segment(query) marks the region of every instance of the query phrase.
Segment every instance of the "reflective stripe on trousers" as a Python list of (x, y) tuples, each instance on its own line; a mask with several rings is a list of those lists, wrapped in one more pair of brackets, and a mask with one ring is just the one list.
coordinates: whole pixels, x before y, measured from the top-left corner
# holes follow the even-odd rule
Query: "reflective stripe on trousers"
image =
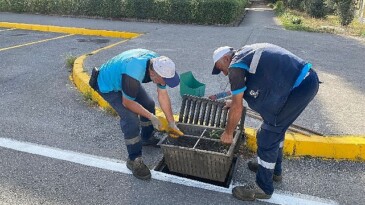
[[(104, 99), (110, 104), (120, 117), (120, 123), (121, 129), (124, 134), (125, 143), (127, 147), (127, 150), (129, 155), (129, 159), (133, 160), (138, 157), (142, 155), (142, 140), (148, 140), (151, 136), (154, 129), (150, 120), (144, 117), (140, 117), (135, 113), (129, 110), (123, 106), (122, 101), (122, 92), (115, 92), (103, 93), (99, 92)], [(137, 97), (135, 101), (142, 105), (146, 109), (151, 113), (155, 114), (155, 104), (151, 97), (147, 94), (143, 87), (140, 87)], [(141, 130), (141, 125), (143, 125)]]
[(256, 181), (260, 188), (267, 194), (272, 194), (274, 190), (273, 185), (273, 174), (280, 175), (281, 173), (281, 168), (283, 144), (285, 133), (289, 126), (292, 124), (318, 92), (319, 85), (319, 81), (315, 71), (311, 69), (309, 76), (308, 75), (299, 86), (293, 89), (281, 111), (277, 116), (276, 119), (277, 124), (275, 126), (267, 124), (265, 120), (257, 134), (257, 143), (258, 147), (257, 151), (259, 162), (259, 168), (256, 177)]

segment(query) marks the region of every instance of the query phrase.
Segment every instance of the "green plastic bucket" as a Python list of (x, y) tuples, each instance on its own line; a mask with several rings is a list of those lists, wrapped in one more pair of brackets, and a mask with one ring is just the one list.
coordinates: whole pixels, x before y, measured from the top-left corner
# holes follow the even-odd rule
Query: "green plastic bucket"
[(193, 75), (191, 71), (187, 71), (189, 72), (182, 73), (180, 76), (180, 94), (181, 96), (186, 95), (191, 95), (195, 96), (202, 97), (205, 95), (205, 84), (198, 81)]

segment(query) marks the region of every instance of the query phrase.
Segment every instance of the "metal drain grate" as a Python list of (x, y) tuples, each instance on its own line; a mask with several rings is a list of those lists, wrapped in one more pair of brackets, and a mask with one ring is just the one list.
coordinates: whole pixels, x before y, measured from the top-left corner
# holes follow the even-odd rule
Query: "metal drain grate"
[[(225, 103), (221, 101), (213, 101), (209, 99), (196, 97), (194, 96), (184, 95), (180, 111), (179, 122), (198, 125), (202, 125), (219, 128), (223, 128), (227, 125), (228, 115), (228, 109), (224, 108)], [(242, 116), (238, 128), (241, 132), (243, 130), (246, 111), (246, 109), (243, 109)]]

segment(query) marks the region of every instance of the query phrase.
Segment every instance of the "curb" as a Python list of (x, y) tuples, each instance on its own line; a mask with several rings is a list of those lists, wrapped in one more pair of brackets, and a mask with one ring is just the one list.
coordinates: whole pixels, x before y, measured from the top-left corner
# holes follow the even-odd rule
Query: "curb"
[[(287, 132), (285, 136), (284, 149), (285, 156), (301, 157), (306, 156), (340, 160), (365, 161), (365, 136), (345, 135), (347, 136), (329, 136), (305, 135), (293, 132)], [(49, 32), (65, 33), (72, 34), (122, 38), (126, 39), (119, 42), (83, 55), (79, 57), (75, 60), (72, 72), (70, 78), (82, 94), (91, 94), (91, 98), (99, 104), (103, 109), (112, 109), (108, 103), (96, 92), (88, 84), (90, 77), (83, 69), (83, 61), (90, 55), (94, 55), (100, 51), (105, 50), (125, 42), (131, 39), (138, 37), (143, 34), (138, 33), (114, 31), (90, 29), (71, 27), (65, 27), (18, 23), (0, 22), (0, 27), (11, 28)], [(256, 130), (252, 128), (245, 128), (246, 137), (246, 144), (251, 151), (256, 151), (257, 147), (256, 142)], [(167, 122), (162, 111), (158, 108), (156, 108), (156, 115), (163, 121), (163, 129), (167, 129)], [(175, 120), (178, 120), (178, 115), (174, 115)]]
[(141, 35), (140, 33), (126, 32), (117, 31), (101, 30), (91, 29), (72, 27), (50, 26), (52, 25), (29, 24), (20, 23), (0, 22), (0, 27), (9, 28), (13, 28), (26, 30), (30, 30), (46, 32), (65, 33), (69, 34), (84, 35), (101, 36), (105, 37), (122, 38), (131, 39), (137, 37)]

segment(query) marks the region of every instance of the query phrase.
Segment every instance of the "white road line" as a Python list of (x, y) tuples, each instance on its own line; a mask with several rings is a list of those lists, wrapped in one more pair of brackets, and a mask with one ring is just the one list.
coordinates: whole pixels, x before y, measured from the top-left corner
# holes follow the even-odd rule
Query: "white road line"
[[(133, 174), (128, 169), (125, 162), (119, 160), (92, 155), (65, 150), (61, 149), (27, 142), (23, 142), (7, 138), (0, 138), (0, 147), (6, 148), (22, 152), (33, 154), (66, 161), (84, 165), (127, 174)], [(309, 204), (314, 205), (338, 205), (335, 201), (324, 199), (317, 197), (302, 194), (279, 191), (276, 190), (271, 199), (263, 201), (275, 204), (301, 205), (305, 205)], [(151, 171), (153, 179), (182, 185), (192, 187), (213, 191), (230, 194), (234, 185), (231, 184), (229, 188), (225, 188), (189, 179), (167, 174), (156, 171)]]
[(0, 30), (0, 32), (7, 31), (16, 30), (16, 28), (10, 28), (12, 29), (8, 29)]

